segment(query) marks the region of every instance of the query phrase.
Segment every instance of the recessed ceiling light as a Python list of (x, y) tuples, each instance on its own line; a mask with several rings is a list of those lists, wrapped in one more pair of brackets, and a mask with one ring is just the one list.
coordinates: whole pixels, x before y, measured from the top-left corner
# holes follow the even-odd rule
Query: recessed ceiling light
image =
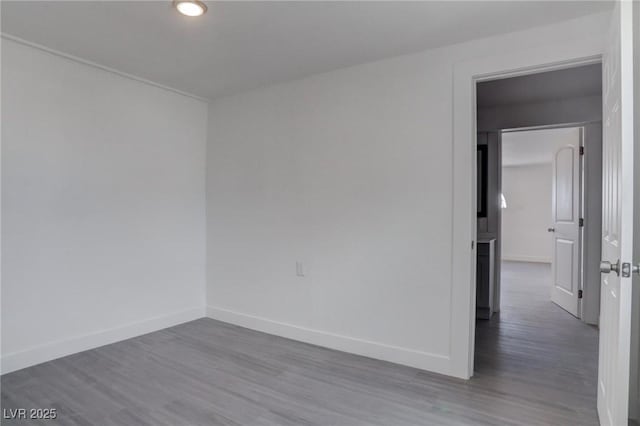
[(195, 17), (203, 15), (207, 11), (207, 7), (202, 1), (194, 0), (175, 0), (174, 4), (177, 10), (184, 15), (191, 17)]

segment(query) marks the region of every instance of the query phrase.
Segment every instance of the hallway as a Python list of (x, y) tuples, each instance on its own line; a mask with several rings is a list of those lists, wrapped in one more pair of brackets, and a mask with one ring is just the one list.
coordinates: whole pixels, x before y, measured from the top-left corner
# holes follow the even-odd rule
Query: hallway
[(598, 347), (598, 329), (583, 323), (550, 301), (551, 266), (547, 264), (516, 262), (502, 262), (501, 312), (488, 321), (478, 319), (476, 331), (475, 381), (490, 385), (493, 391), (526, 396), (543, 407), (562, 410), (575, 409), (576, 418), (572, 421), (566, 420), (572, 424), (598, 424), (596, 406)]

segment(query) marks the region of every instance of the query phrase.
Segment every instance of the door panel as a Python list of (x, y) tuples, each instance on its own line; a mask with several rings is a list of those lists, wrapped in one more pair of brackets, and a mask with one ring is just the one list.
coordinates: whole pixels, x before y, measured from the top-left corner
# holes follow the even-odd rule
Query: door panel
[(555, 192), (556, 220), (570, 223), (574, 221), (574, 198), (575, 194), (574, 187), (575, 146), (562, 147), (556, 154), (555, 163), (555, 177), (557, 189)]
[(555, 268), (557, 274), (555, 278), (556, 286), (570, 294), (574, 294), (574, 277), (572, 272), (574, 268), (573, 269), (575, 246), (574, 241), (560, 239), (556, 239), (556, 261), (567, 267)]
[[(632, 262), (633, 232), (633, 77), (632, 2), (616, 2), (603, 60), (603, 218), (602, 229), (602, 259), (613, 264)], [(612, 271), (602, 275), (598, 388), (598, 413), (602, 425), (626, 425), (628, 421), (631, 318), (631, 278)]]
[(551, 300), (573, 315), (578, 317), (579, 307), (578, 291), (580, 287), (580, 241), (579, 212), (581, 199), (580, 186), (580, 148), (583, 130), (575, 127), (575, 135), (572, 142), (557, 149), (553, 159), (552, 198), (553, 245), (552, 258), (552, 279)]

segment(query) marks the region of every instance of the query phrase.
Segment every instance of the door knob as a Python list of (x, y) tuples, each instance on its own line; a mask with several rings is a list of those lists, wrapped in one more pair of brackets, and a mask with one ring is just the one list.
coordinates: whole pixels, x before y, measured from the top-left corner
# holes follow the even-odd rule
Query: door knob
[(550, 232), (555, 232), (555, 228), (548, 228), (547, 231)]
[(611, 262), (607, 261), (601, 261), (600, 264), (600, 272), (603, 273), (608, 273), (615, 272), (618, 276), (620, 273), (620, 263), (619, 259), (616, 263), (612, 264)]

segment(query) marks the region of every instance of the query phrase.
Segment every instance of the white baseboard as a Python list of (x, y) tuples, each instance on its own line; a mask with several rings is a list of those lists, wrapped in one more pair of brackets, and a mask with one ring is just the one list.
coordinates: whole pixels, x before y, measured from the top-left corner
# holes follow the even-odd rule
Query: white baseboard
[(501, 259), (503, 261), (527, 262), (538, 263), (552, 263), (552, 258), (533, 256), (528, 256), (512, 255), (502, 254)]
[(345, 352), (382, 360), (448, 375), (453, 375), (449, 356), (424, 352), (406, 348), (369, 341), (361, 339), (298, 326), (216, 307), (211, 306), (207, 307), (207, 316), (213, 319), (259, 331), (283, 337)]
[(69, 355), (131, 338), (197, 319), (205, 316), (205, 307), (198, 307), (148, 319), (113, 328), (41, 345), (25, 350), (4, 355), (1, 360), (1, 370), (3, 374)]

